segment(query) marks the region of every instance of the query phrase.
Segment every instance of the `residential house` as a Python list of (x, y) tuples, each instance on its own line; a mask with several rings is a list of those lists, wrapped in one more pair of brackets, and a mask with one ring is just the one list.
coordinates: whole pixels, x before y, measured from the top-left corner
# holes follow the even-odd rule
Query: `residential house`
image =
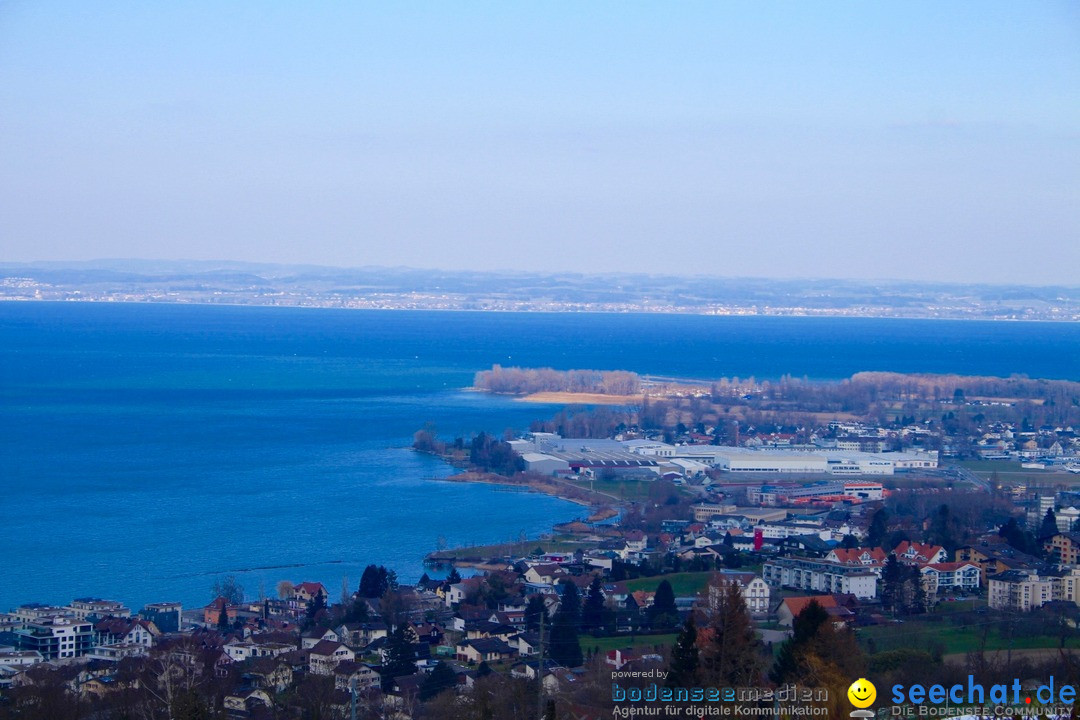
[[(763, 615), (769, 613), (771, 591), (768, 585), (764, 580), (753, 573), (747, 572), (722, 571), (718, 577), (724, 582), (731, 582), (737, 585), (750, 613), (756, 615)], [(710, 608), (718, 607), (719, 601), (719, 594), (723, 590), (717, 583), (710, 583), (708, 590), (708, 603)]]
[(468, 596), (477, 592), (485, 578), (478, 576), (466, 578), (459, 583), (449, 585), (444, 594), (444, 602), (447, 607), (463, 603)]
[(903, 541), (891, 552), (902, 562), (918, 565), (924, 565), (930, 563), (940, 563), (948, 561), (948, 554), (942, 546), (908, 541)]
[(284, 658), (271, 656), (252, 659), (247, 664), (242, 678), (250, 685), (264, 689), (274, 694), (282, 692), (292, 684), (294, 675), (292, 667)]
[(132, 644), (150, 648), (153, 644), (155, 638), (162, 634), (152, 622), (146, 620), (118, 617), (99, 620), (94, 626), (96, 645)]
[(303, 612), (307, 610), (310, 604), (314, 601), (316, 597), (321, 597), (323, 603), (328, 604), (329, 594), (325, 586), (318, 582), (302, 582), (293, 585), (291, 594), (288, 600), (290, 608), (295, 612)]
[(246, 717), (258, 708), (268, 709), (272, 707), (272, 699), (263, 689), (244, 689), (225, 696), (223, 702), (224, 710), (231, 715), (241, 715)]
[(884, 550), (878, 547), (870, 548), (842, 548), (838, 547), (833, 549), (823, 557), (826, 561), (848, 566), (856, 566), (873, 571), (879, 576), (887, 560), (887, 556)]
[(782, 600), (777, 610), (777, 621), (781, 626), (792, 627), (795, 619), (811, 602), (815, 602), (823, 608), (837, 626), (841, 626), (854, 620), (854, 613), (851, 608), (858, 603), (851, 596), (823, 595), (813, 596), (789, 597)]
[(345, 623), (334, 629), (339, 640), (353, 647), (364, 647), (378, 639), (388, 637), (389, 629), (387, 625), (380, 621), (361, 623)]
[(203, 610), (203, 622), (208, 625), (219, 625), (222, 611), (226, 611), (227, 621), (231, 624), (237, 619), (238, 608), (234, 606), (230, 606), (227, 599), (223, 597), (217, 597), (208, 605)]
[(515, 649), (502, 640), (494, 638), (480, 638), (472, 640), (463, 640), (457, 644), (455, 658), (461, 661), (473, 663), (486, 662), (495, 662), (512, 658), (515, 654)]
[(980, 568), (980, 581), (983, 586), (987, 586), (989, 578), (993, 575), (1011, 570), (1024, 570), (1036, 568), (1041, 565), (1041, 561), (1036, 557), (1016, 550), (1004, 542), (994, 542), (962, 547), (957, 549), (954, 554), (955, 561), (962, 562), (972, 562)]
[(823, 558), (834, 548), (834, 543), (822, 539), (818, 534), (806, 534), (804, 535), (793, 535), (778, 539), (775, 543), (782, 553), (789, 554), (797, 554), (803, 557)]
[(304, 632), (301, 636), (301, 649), (311, 649), (323, 641), (340, 642), (344, 640), (338, 633), (331, 629), (327, 628), (315, 628)]
[(355, 660), (355, 652), (344, 644), (340, 642), (328, 640), (323, 640), (309, 650), (309, 670), (312, 674), (323, 675), (331, 675), (335, 667), (341, 662)]
[(380, 686), (380, 675), (367, 664), (353, 661), (343, 661), (337, 665), (333, 672), (335, 680), (335, 688), (339, 690), (350, 690), (354, 685), (358, 692)]
[(523, 575), (526, 582), (535, 584), (548, 585), (555, 585), (557, 581), (568, 574), (562, 566), (554, 564), (532, 565)]

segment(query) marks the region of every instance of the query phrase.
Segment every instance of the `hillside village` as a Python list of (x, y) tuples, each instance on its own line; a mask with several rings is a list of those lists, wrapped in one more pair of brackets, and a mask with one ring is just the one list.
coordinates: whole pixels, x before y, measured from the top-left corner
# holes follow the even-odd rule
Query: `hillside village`
[[(1056, 637), (1066, 649), (1072, 635), (1048, 618), (1077, 617), (1080, 604), (1079, 500), (1072, 492), (1023, 492), (940, 466), (935, 451), (888, 452), (872, 446), (870, 428), (857, 425), (828, 446), (799, 447), (774, 434), (766, 451), (757, 436), (741, 446), (670, 444), (658, 439), (567, 439), (541, 431), (509, 442), (473, 439), (472, 450), (502, 446), (529, 477), (548, 475), (582, 487), (601, 485), (615, 499), (620, 488), (647, 488), (635, 501), (622, 496), (611, 520), (569, 522), (532, 547), (473, 548), (432, 553), (433, 576), (406, 585), (378, 564), (369, 566), (359, 586), (334, 595), (319, 581), (280, 582), (276, 597), (246, 598), (241, 588), (227, 582), (204, 608), (160, 601), (134, 612), (118, 602), (83, 597), (61, 607), (27, 604), (0, 616), (0, 717), (76, 717), (64, 708), (89, 709), (97, 717), (180, 717), (279, 718), (350, 717), (440, 717), (449, 703), (475, 704), (479, 687), (495, 702), (514, 703), (543, 689), (543, 703), (559, 716), (583, 720), (611, 713), (601, 688), (624, 669), (672, 667), (679, 656), (708, 657), (708, 631), (687, 638), (695, 624), (716, 634), (731, 626), (717, 619), (726, 593), (736, 593), (762, 674), (790, 648), (799, 620), (814, 615), (865, 664), (889, 654), (889, 632), (898, 627), (965, 628), (972, 618), (1000, 633), (1021, 612), (1039, 620), (1029, 638)], [(944, 672), (951, 647), (930, 647), (892, 661), (901, 668), (913, 663)], [(1000, 637), (985, 636), (980, 652), (993, 650)], [(516, 709), (506, 717), (532, 716)]]
[[(634, 408), (567, 410), (523, 434), (499, 439), (484, 433), (444, 443), (430, 425), (415, 434), (414, 449), (438, 455), (462, 470), (456, 480), (519, 484), (587, 505), (587, 517), (555, 526), (551, 535), (496, 546), (440, 549), (426, 558), (432, 573), (407, 584), (379, 564), (369, 565), (359, 585), (333, 592), (317, 580), (280, 581), (273, 597), (249, 598), (233, 579), (217, 583), (203, 608), (162, 601), (133, 611), (119, 602), (83, 597), (61, 607), (28, 603), (0, 616), (0, 718), (306, 718), (547, 717), (587, 720), (612, 714), (611, 680), (662, 668), (671, 682), (733, 686), (829, 685), (825, 677), (943, 677), (976, 660), (998, 672), (1070, 675), (1080, 613), (1080, 480), (1071, 383), (955, 378), (945, 380), (870, 374), (827, 387), (785, 378), (776, 384), (725, 379), (705, 389), (676, 385)], [(496, 369), (478, 375), (478, 384), (517, 393), (541, 390), (637, 393), (643, 384), (633, 373)]]

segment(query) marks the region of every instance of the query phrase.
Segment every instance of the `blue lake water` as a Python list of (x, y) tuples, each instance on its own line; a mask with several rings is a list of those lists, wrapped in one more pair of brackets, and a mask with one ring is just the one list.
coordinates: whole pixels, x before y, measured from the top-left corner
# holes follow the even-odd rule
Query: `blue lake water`
[(385, 563), (410, 581), (422, 573), (421, 557), (443, 539), (451, 545), (508, 540), (580, 515), (581, 508), (553, 498), (495, 488), (432, 481), (453, 472), (439, 461), (408, 450), (413, 431), (433, 421), (443, 437), (524, 427), (533, 419), (549, 417), (556, 409), (460, 391), (478, 370), (497, 364), (626, 370), (699, 379), (726, 376), (840, 378), (865, 369), (1080, 379), (1080, 324), (576, 314), (505, 314), (355, 311), (167, 305), (0, 303), (0, 525), (4, 554), (0, 610), (26, 601), (63, 602), (80, 595), (102, 595), (135, 604), (166, 600), (205, 605), (212, 582), (235, 573), (252, 597), (283, 580), (322, 580), (335, 596), (344, 576), (354, 587), (367, 562)]

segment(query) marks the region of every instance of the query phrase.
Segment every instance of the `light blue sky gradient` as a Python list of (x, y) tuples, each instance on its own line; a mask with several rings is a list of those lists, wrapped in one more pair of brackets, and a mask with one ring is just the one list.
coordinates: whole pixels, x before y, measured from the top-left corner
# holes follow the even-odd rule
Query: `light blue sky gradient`
[(0, 1), (0, 260), (19, 261), (113, 257), (177, 258), (456, 268), (668, 272), (738, 276), (875, 278), (1080, 284), (1080, 5), (1074, 2), (781, 2), (305, 3)]

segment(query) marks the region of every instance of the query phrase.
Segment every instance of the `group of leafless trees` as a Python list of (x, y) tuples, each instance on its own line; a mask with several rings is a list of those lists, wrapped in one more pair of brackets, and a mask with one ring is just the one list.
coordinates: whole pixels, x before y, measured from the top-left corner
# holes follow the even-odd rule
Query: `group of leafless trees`
[(593, 393), (613, 395), (635, 395), (641, 392), (640, 378), (636, 373), (625, 371), (573, 370), (560, 371), (549, 368), (504, 367), (495, 364), (490, 370), (478, 372), (474, 380), (474, 387), (496, 393), (515, 394), (526, 394), (540, 392), (562, 392)]

